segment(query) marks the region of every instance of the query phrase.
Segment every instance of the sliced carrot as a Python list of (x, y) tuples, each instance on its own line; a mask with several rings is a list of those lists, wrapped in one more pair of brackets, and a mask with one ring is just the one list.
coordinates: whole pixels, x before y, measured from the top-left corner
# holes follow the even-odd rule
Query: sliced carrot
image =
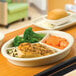
[(63, 48), (67, 47), (68, 43), (69, 44), (67, 40), (64, 38), (59, 37), (55, 36), (50, 36), (50, 38), (49, 36), (47, 40), (45, 40), (45, 43), (52, 46), (60, 49), (65, 49)]
[(65, 48), (68, 44), (68, 42), (66, 41), (61, 41), (60, 43), (60, 47), (64, 47)]

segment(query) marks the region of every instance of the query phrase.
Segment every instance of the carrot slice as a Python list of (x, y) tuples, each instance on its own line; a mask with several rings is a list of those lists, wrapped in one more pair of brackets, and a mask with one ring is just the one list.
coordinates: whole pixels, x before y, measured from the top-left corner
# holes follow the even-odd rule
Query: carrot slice
[(49, 45), (53, 46), (60, 49), (65, 49), (63, 48), (67, 47), (68, 43), (69, 44), (67, 40), (64, 38), (59, 37), (55, 36), (49, 36), (47, 40), (45, 40), (45, 43)]

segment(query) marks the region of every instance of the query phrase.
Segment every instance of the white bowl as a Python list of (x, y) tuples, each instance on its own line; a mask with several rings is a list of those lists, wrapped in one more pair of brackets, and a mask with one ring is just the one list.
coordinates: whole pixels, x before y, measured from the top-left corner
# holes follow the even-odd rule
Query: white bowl
[(73, 15), (74, 14), (70, 12), (66, 12), (69, 14), (71, 14), (63, 18), (55, 20), (50, 20), (46, 18), (48, 16), (46, 15), (44, 16), (44, 20), (48, 21), (52, 24), (56, 25), (60, 25), (70, 21), (70, 17), (71, 19)]
[[(41, 57), (31, 58), (18, 58), (12, 57), (7, 54), (6, 49), (9, 45), (10, 44), (13, 42), (13, 39), (10, 40), (4, 44), (1, 50), (2, 53), (5, 58), (6, 56), (6, 59), (9, 59), (7, 60), (13, 64), (20, 66), (38, 66), (52, 63), (57, 61), (63, 58), (68, 55), (74, 42), (74, 41), (73, 37), (69, 34), (64, 32), (58, 31), (40, 31), (45, 33), (46, 32), (51, 34), (57, 36), (64, 38), (68, 40), (69, 44), (66, 48), (62, 50), (55, 48), (51, 46), (50, 47), (57, 50), (58, 52), (53, 54)], [(49, 47), (48, 44), (47, 46)], [(41, 42), (40, 41), (40, 43), (41, 43)], [(42, 44), (43, 44), (43, 43), (42, 42)]]
[(2, 33), (0, 33), (0, 47), (2, 43), (4, 38), (4, 34)]

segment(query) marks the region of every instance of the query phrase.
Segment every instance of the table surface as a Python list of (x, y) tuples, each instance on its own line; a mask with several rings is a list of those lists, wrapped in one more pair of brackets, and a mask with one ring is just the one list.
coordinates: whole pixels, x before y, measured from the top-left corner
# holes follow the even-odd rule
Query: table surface
[[(2, 56), (0, 52), (0, 76), (33, 76), (38, 73), (49, 68), (54, 66), (55, 65), (60, 63), (72, 57), (76, 56), (76, 26), (72, 26), (74, 27), (71, 27), (67, 29), (63, 30), (64, 31), (69, 33), (74, 37), (75, 41), (71, 51), (68, 56), (61, 60), (55, 63), (43, 66), (35, 67), (24, 67), (16, 66), (8, 62), (7, 59)], [(10, 33), (6, 34), (4, 40), (3, 39), (3, 44), (10, 39), (16, 36), (16, 35), (20, 35), (24, 33), (22, 32), (24, 32), (26, 28), (29, 28), (27, 27), (20, 29)], [(34, 31), (37, 31), (44, 30), (44, 29), (37, 27), (33, 25), (32, 25), (28, 27), (32, 27)]]

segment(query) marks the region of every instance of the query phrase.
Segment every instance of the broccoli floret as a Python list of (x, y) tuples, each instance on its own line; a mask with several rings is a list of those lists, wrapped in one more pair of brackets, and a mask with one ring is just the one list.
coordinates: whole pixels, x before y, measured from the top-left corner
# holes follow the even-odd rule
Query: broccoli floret
[(32, 29), (32, 27), (29, 27), (29, 28), (25, 30), (23, 37), (17, 36), (15, 37), (13, 45), (16, 46), (18, 46), (22, 43), (27, 42), (31, 43), (35, 43), (41, 40), (45, 35), (43, 34), (39, 34), (35, 33)]
[(21, 42), (22, 43), (25, 42), (23, 38), (19, 36), (16, 36), (14, 40), (13, 46), (14, 45), (15, 46), (19, 46)]
[(45, 36), (43, 36), (32, 31), (32, 27), (29, 27), (29, 28), (25, 30), (24, 34), (24, 38), (25, 42), (29, 42), (32, 43), (37, 42), (43, 38)]
[(42, 33), (40, 34), (39, 34), (41, 38), (42, 38), (46, 35)]
[(25, 41), (30, 40), (34, 32), (32, 31), (32, 27), (28, 27), (30, 28), (26, 29), (24, 33), (24, 37)]
[(35, 43), (39, 41), (37, 38), (33, 38), (28, 42), (33, 43)]

